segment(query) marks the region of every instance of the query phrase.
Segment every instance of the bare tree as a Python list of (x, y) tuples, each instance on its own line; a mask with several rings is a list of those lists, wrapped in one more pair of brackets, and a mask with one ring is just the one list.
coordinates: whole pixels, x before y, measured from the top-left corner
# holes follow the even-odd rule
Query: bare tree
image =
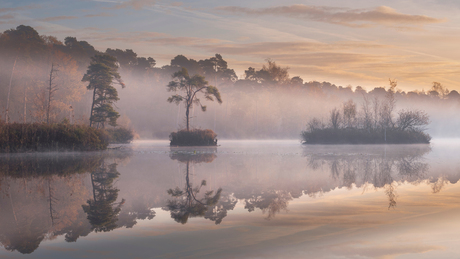
[(363, 115), (362, 120), (362, 124), (364, 128), (365, 129), (369, 131), (372, 129), (373, 120), (373, 116), (371, 108), (371, 106), (369, 98), (365, 95), (363, 93), (363, 97), (364, 101), (362, 105), (362, 111)]
[(317, 118), (315, 118), (311, 119), (308, 123), (307, 126), (310, 131), (311, 132), (318, 129), (323, 129), (324, 127), (323, 123)]
[(354, 126), (357, 114), (356, 105), (353, 100), (352, 101), (351, 99), (346, 102), (343, 103), (343, 120), (346, 127), (350, 128)]
[(339, 109), (335, 108), (330, 112), (330, 123), (333, 129), (337, 129), (339, 128), (342, 121), (341, 116)]
[(449, 94), (449, 90), (444, 86), (441, 83), (437, 82), (433, 82), (433, 86), (432, 87), (428, 93), (429, 95), (436, 96), (442, 99), (443, 99)]
[(429, 117), (426, 112), (418, 110), (403, 110), (398, 113), (399, 117), (398, 116), (397, 123), (398, 129), (403, 130), (414, 130), (419, 131), (424, 130), (424, 127), (429, 124)]
[(378, 98), (379, 97), (374, 97), (373, 101), (372, 99), (373, 111), (373, 128), (376, 129), (379, 122), (380, 118), (379, 119), (380, 102)]
[(18, 57), (16, 56), (13, 66), (10, 78), (9, 84), (7, 97), (6, 112), (6, 122), (8, 125), (9, 121), (9, 108), (10, 96), (12, 81)]
[(385, 102), (382, 104), (380, 112), (381, 120), (382, 127), (386, 129), (392, 127), (394, 127), (393, 116), (393, 112), (396, 106), (395, 91), (397, 85), (397, 81), (395, 80), (389, 79), (390, 86), (385, 97)]
[(51, 107), (51, 103), (52, 103), (55, 91), (59, 90), (58, 89), (57, 86), (54, 82), (56, 78), (56, 73), (59, 71), (54, 64), (55, 63), (52, 63), (49, 78), (49, 85), (47, 88), (48, 95), (46, 115), (46, 121), (48, 125), (49, 123)]

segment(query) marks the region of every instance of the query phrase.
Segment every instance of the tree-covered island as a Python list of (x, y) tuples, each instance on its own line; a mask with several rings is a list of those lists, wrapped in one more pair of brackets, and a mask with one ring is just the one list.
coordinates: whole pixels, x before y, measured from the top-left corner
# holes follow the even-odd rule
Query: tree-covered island
[(423, 111), (414, 109), (410, 110), (399, 110), (395, 116), (396, 108), (395, 89), (397, 84), (395, 80), (390, 80), (390, 87), (383, 101), (376, 97), (370, 101), (366, 96), (359, 111), (357, 105), (352, 99), (343, 103), (341, 108), (334, 108), (329, 113), (329, 117), (325, 120), (314, 118), (309, 121), (307, 125), (307, 129), (301, 133), (302, 141), (305, 144), (397, 144), (430, 143), (431, 138), (428, 134), (424, 132), (429, 122), (429, 116)]

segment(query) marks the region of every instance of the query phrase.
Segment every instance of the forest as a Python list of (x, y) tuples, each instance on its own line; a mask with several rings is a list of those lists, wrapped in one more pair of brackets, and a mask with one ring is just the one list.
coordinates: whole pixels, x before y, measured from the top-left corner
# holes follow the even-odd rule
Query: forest
[(190, 75), (201, 75), (212, 85), (219, 89), (223, 104), (209, 101), (207, 112), (192, 108), (190, 116), (190, 128), (212, 129), (222, 139), (266, 139), (271, 138), (298, 139), (301, 131), (305, 131), (311, 118), (329, 116), (329, 111), (350, 99), (361, 109), (367, 100), (384, 100), (389, 91), (393, 91), (399, 108), (403, 110), (416, 108), (425, 111), (432, 121), (427, 131), (433, 136), (453, 137), (458, 135), (457, 128), (460, 122), (455, 113), (460, 103), (460, 94), (454, 90), (450, 90), (440, 82), (427, 82), (430, 89), (405, 92), (396, 87), (382, 86), (367, 90), (365, 86), (340, 86), (327, 82), (318, 82), (313, 79), (304, 80), (298, 76), (291, 77), (288, 67), (277, 64), (275, 60), (267, 59), (259, 68), (249, 67), (239, 76), (228, 66), (228, 62), (219, 54), (198, 60), (179, 55), (172, 58), (169, 65), (158, 67), (154, 57), (141, 57), (132, 49), (123, 50), (109, 47), (104, 51), (98, 50), (88, 42), (69, 36), (62, 41), (53, 36), (41, 35), (32, 27), (21, 25), (14, 29), (7, 30), (0, 34), (0, 97), (1, 121), (24, 123), (61, 122), (65, 120), (72, 124), (89, 124), (93, 92), (89, 90), (87, 81), (82, 80), (95, 55), (109, 55), (115, 58), (118, 72), (124, 83), (115, 87), (118, 92), (115, 108), (119, 116), (117, 124), (134, 130), (139, 137), (150, 139), (166, 139), (171, 132), (185, 127), (184, 106), (168, 104), (167, 100), (171, 95), (167, 88), (173, 74), (185, 67)]

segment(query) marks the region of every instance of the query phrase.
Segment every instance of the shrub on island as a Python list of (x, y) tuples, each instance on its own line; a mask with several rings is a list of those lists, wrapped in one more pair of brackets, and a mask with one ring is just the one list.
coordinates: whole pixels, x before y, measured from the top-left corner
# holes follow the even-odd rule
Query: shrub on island
[(188, 130), (184, 129), (176, 132), (172, 132), (169, 137), (171, 146), (217, 146), (217, 134), (213, 131), (209, 129), (202, 130), (200, 129), (196, 129)]
[(106, 131), (108, 135), (108, 139), (109, 143), (114, 144), (126, 144), (131, 142), (134, 138), (134, 133), (132, 129), (130, 129), (123, 127), (117, 127), (119, 128), (114, 128), (106, 129)]
[(53, 151), (88, 151), (105, 150), (109, 143), (106, 131), (89, 127), (85, 125), (72, 125), (64, 122), (57, 124), (31, 123), (25, 124), (24, 123), (0, 124), (0, 152), (14, 153), (19, 152), (32, 152), (36, 151), (40, 152)]

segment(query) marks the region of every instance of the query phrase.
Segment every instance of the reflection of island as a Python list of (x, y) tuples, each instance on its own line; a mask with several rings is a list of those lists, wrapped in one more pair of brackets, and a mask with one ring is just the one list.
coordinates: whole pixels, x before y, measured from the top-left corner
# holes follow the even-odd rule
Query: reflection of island
[(55, 239), (58, 235), (65, 235), (66, 242), (75, 242), (80, 236), (86, 236), (93, 231), (108, 231), (115, 228), (124, 227), (131, 227), (136, 224), (137, 219), (153, 218), (155, 212), (136, 203), (132, 206), (135, 211), (121, 209), (121, 202), (116, 202), (119, 190), (112, 185), (119, 174), (116, 168), (116, 163), (110, 163), (106, 166), (106, 161), (119, 162), (126, 161), (130, 156), (131, 152), (104, 152), (90, 154), (50, 154), (16, 155), (1, 157), (0, 163), (0, 242), (6, 250), (29, 254), (36, 250), (42, 241)]
[(187, 223), (188, 219), (192, 217), (202, 217), (206, 215), (206, 218), (215, 221), (218, 225), (227, 214), (226, 207), (230, 207), (233, 209), (235, 202), (232, 208), (232, 202), (228, 200), (218, 206), (217, 204), (219, 201), (222, 191), (221, 187), (215, 192), (212, 190), (200, 193), (202, 187), (206, 185), (206, 181), (202, 180), (200, 184), (194, 187), (190, 180), (190, 165), (204, 162), (209, 163), (215, 159), (216, 155), (211, 152), (185, 152), (187, 151), (177, 152), (173, 151), (170, 156), (171, 159), (176, 160), (186, 165), (185, 180), (185, 186), (181, 188), (170, 189), (166, 191), (174, 199), (168, 200), (163, 210), (170, 211), (172, 217), (175, 221), (183, 224)]
[[(423, 160), (423, 156), (431, 151), (430, 146), (426, 145), (405, 146), (391, 145), (386, 146), (379, 145), (375, 146), (357, 146), (343, 147), (340, 149), (325, 146), (321, 146), (313, 153), (309, 153), (306, 149), (304, 154), (308, 159), (308, 166), (314, 170), (326, 166), (329, 170), (331, 178), (338, 183), (338, 186), (343, 186), (349, 188), (354, 186), (368, 188), (370, 184), (375, 188), (383, 188), (389, 200), (389, 208), (394, 208), (396, 205), (397, 192), (396, 194), (396, 186), (398, 182), (419, 182), (426, 179), (426, 173), (429, 168), (428, 164)], [(436, 188), (440, 190), (437, 183)]]

